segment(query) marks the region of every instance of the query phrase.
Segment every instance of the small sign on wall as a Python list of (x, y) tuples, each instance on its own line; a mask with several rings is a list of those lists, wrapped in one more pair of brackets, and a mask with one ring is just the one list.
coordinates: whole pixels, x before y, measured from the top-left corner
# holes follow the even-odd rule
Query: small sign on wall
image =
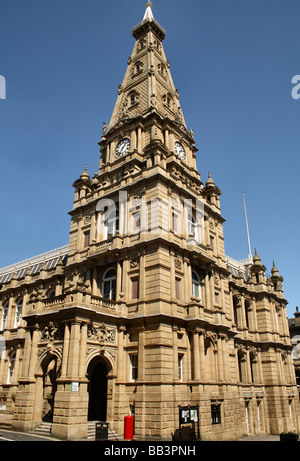
[(79, 382), (72, 382), (71, 385), (71, 392), (78, 392), (79, 390)]

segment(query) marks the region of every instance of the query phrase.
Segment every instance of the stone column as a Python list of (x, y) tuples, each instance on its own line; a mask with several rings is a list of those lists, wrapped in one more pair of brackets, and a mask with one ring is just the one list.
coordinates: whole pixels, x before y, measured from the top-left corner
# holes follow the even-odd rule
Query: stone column
[(139, 153), (141, 154), (142, 148), (142, 127), (140, 126), (138, 127), (138, 131), (137, 148)]
[(61, 375), (61, 376), (63, 379), (66, 375), (67, 371), (67, 367), (69, 350), (69, 346), (70, 332), (68, 323), (65, 324), (64, 334), (64, 338), (62, 356)]
[(186, 299), (185, 300), (187, 303), (191, 301), (192, 289), (192, 271), (190, 263), (189, 265), (190, 261), (186, 258), (183, 259), (184, 269), (184, 274), (185, 284), (184, 282), (185, 290), (185, 295)]
[(81, 378), (85, 378), (86, 376), (86, 359), (87, 339), (87, 327), (88, 327), (86, 323), (82, 323), (81, 325), (80, 340), (80, 346), (79, 367), (79, 377)]
[(117, 365), (118, 374), (118, 381), (120, 382), (124, 382), (125, 378), (126, 363), (124, 351), (124, 334), (126, 330), (126, 328), (122, 326), (121, 325), (118, 329), (118, 345), (117, 360), (118, 366)]
[(263, 377), (262, 362), (262, 358), (261, 356), (262, 352), (260, 348), (259, 347), (257, 356), (258, 374), (258, 382), (259, 384), (263, 383)]
[(18, 382), (19, 375), (20, 371), (20, 360), (21, 346), (22, 345), (18, 344), (16, 350), (15, 363), (14, 376), (13, 378), (14, 382)]
[(218, 381), (223, 381), (224, 379), (224, 360), (222, 342), (222, 337), (219, 335), (217, 339), (217, 359), (218, 377)]
[(199, 337), (200, 355), (200, 379), (203, 380), (205, 379), (205, 347), (204, 338), (205, 332), (204, 330), (200, 330)]
[(170, 284), (171, 282), (170, 290), (171, 300), (175, 300), (176, 299), (175, 286), (175, 264), (174, 257), (175, 255), (173, 251), (171, 249), (170, 254)]
[(134, 129), (132, 129), (131, 134), (131, 146), (130, 150), (132, 151), (137, 148), (137, 143), (136, 130)]
[(6, 383), (5, 378), (5, 367), (7, 359), (7, 350), (3, 350), (2, 352), (0, 364), (0, 383)]
[(197, 380), (196, 381), (200, 380), (200, 356), (199, 337), (199, 331), (197, 328), (193, 333), (193, 355), (194, 369), (194, 373), (193, 380)]
[(145, 327), (141, 327), (140, 329), (139, 327), (138, 346), (138, 377), (137, 381), (142, 381), (144, 380), (145, 372), (145, 362), (144, 358), (145, 352), (144, 348), (145, 336)]
[(207, 309), (211, 309), (211, 293), (209, 279), (209, 275), (210, 274), (206, 273), (205, 278), (205, 301), (206, 307)]
[(128, 272), (129, 264), (128, 257), (125, 257), (123, 260), (122, 282), (122, 292), (124, 295), (124, 300), (125, 302), (128, 298), (129, 300), (129, 287)]
[(140, 260), (139, 261), (140, 270), (139, 271), (139, 298), (143, 300), (145, 299), (145, 254), (146, 254), (145, 250), (144, 250), (139, 253)]
[(169, 130), (167, 127), (165, 130), (165, 144), (168, 149), (169, 149)]
[(96, 211), (94, 210), (91, 214), (91, 220), (90, 237), (90, 243), (92, 244), (96, 242)]
[(29, 328), (28, 328), (26, 332), (25, 339), (24, 353), (24, 357), (22, 363), (21, 376), (22, 378), (26, 378), (28, 375), (29, 365), (30, 359), (31, 343), (32, 341), (31, 336), (31, 332)]
[(40, 333), (39, 326), (37, 323), (34, 327), (32, 336), (32, 340), (30, 358), (29, 369), (28, 376), (32, 378), (33, 378), (36, 371), (37, 361), (37, 344), (39, 339)]
[(224, 372), (224, 380), (227, 381), (229, 380), (229, 363), (228, 344), (228, 337), (225, 335), (223, 335), (222, 346), (223, 344), (222, 351), (223, 358)]
[(241, 301), (241, 305), (240, 309), (241, 313), (241, 323), (240, 327), (244, 329), (246, 329), (246, 325), (245, 308), (245, 301), (244, 296), (242, 296)]
[(173, 377), (174, 381), (178, 381), (178, 349), (177, 345), (178, 337), (178, 328), (177, 326), (173, 326), (172, 330), (173, 340)]
[(120, 298), (122, 287), (122, 262), (123, 261), (119, 260), (117, 262), (117, 272), (116, 289), (116, 300), (119, 300)]
[(71, 328), (69, 348), (69, 353), (67, 371), (67, 376), (74, 378), (78, 377), (79, 368), (78, 365), (78, 361), (80, 346), (80, 322), (74, 319), (71, 324)]

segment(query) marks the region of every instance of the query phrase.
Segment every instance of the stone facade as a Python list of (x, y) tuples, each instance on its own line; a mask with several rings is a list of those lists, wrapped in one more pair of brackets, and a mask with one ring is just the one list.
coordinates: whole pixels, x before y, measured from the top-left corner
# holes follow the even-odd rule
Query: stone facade
[(91, 179), (86, 167), (74, 185), (75, 193), (71, 219), (70, 240), (67, 246), (0, 271), (0, 297), (1, 333), (5, 343), (0, 366), (0, 409), (13, 413), (13, 428), (20, 430), (32, 430), (44, 420), (52, 421), (52, 435), (70, 440), (87, 437), (87, 420), (106, 420), (116, 432), (123, 434), (124, 416), (135, 414), (135, 438), (169, 440), (179, 427), (179, 405), (199, 405), (201, 436), (203, 440), (234, 440), (245, 434), (275, 434), (285, 430), (299, 430), (299, 407), (282, 280), (275, 265), (269, 278), (258, 254), (245, 261), (236, 261), (225, 255), (222, 217), (220, 206), (221, 191), (210, 176), (204, 185), (196, 166), (196, 151), (193, 131), (187, 128), (162, 44), (166, 31), (155, 21), (149, 3), (143, 21), (133, 29), (135, 44), (110, 122), (103, 126), (99, 172)]
[(289, 319), (289, 328), (291, 340), (292, 345), (293, 349), (292, 353), (294, 362), (296, 377), (297, 386), (299, 397), (300, 402), (300, 316), (299, 309), (300, 308), (296, 307), (296, 311), (294, 314), (294, 318)]

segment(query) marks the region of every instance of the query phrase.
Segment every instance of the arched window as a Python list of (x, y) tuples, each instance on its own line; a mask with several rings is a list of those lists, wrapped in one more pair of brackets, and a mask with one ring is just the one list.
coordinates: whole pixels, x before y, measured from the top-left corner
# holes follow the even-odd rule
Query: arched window
[(140, 50), (144, 49), (146, 45), (146, 41), (143, 39), (142, 38), (139, 42), (139, 50)]
[(114, 269), (108, 269), (110, 270), (106, 271), (103, 277), (102, 284), (102, 296), (106, 299), (112, 300), (116, 300), (116, 270)]
[(133, 106), (138, 103), (139, 97), (139, 93), (136, 91), (135, 90), (131, 91), (128, 95), (128, 102), (129, 106)]
[(238, 366), (239, 378), (239, 382), (244, 382), (245, 376), (245, 359), (244, 354), (243, 352), (239, 350), (237, 354)]
[(201, 283), (199, 275), (194, 271), (192, 271), (192, 292), (193, 296), (197, 298), (201, 298)]
[(8, 376), (7, 377), (7, 384), (11, 384), (13, 381), (14, 372), (15, 366), (15, 353), (12, 353), (9, 358)]
[(17, 302), (15, 316), (14, 328), (18, 328), (20, 326), (22, 315), (23, 300), (21, 297)]
[(238, 315), (239, 302), (237, 297), (235, 295), (233, 298), (233, 306), (234, 322), (235, 326), (237, 327), (239, 326)]
[(47, 294), (47, 297), (48, 299), (56, 297), (55, 296), (55, 290), (51, 289), (50, 289)]
[(247, 300), (245, 300), (245, 314), (246, 326), (249, 330), (250, 328), (250, 302)]
[(3, 330), (5, 329), (7, 324), (8, 310), (8, 302), (5, 302), (2, 309), (1, 327), (1, 330)]
[(257, 361), (256, 356), (254, 352), (250, 352), (249, 356), (250, 364), (251, 381), (252, 383), (256, 383), (258, 381), (257, 372)]

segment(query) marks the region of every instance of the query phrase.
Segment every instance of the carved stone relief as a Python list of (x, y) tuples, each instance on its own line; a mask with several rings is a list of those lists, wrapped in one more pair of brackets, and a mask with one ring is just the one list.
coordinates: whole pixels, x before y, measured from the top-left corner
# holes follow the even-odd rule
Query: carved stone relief
[(99, 342), (100, 344), (111, 343), (115, 343), (116, 341), (117, 329), (115, 328), (110, 328), (106, 326), (102, 324), (98, 326), (90, 325), (88, 328), (88, 336), (89, 340)]

